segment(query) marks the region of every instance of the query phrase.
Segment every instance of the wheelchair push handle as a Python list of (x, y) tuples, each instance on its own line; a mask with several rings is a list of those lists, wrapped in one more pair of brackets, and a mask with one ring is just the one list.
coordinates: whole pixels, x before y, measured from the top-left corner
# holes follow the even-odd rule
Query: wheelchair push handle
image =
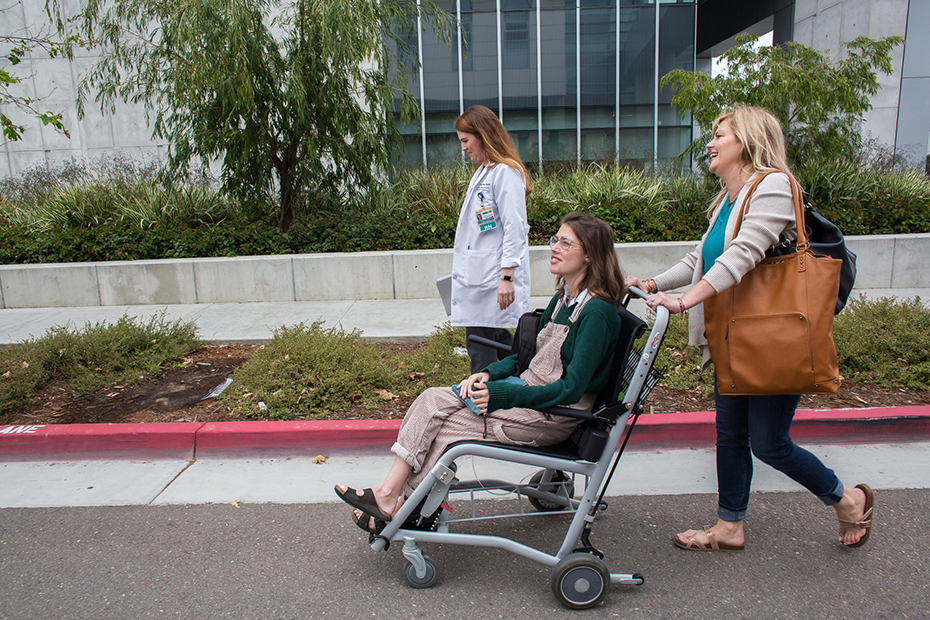
[(486, 338), (472, 334), (468, 336), (468, 341), (474, 344), (477, 344), (492, 348), (498, 351), (502, 351), (507, 353), (511, 353), (511, 345), (505, 344)]
[[(622, 302), (622, 306), (626, 309), (634, 295), (642, 299), (646, 299), (650, 294), (635, 286), (631, 286), (626, 290), (628, 290), (627, 294)], [(666, 308), (660, 305), (655, 309), (656, 319), (662, 324), (661, 327), (663, 335), (666, 328), (670, 313)]]

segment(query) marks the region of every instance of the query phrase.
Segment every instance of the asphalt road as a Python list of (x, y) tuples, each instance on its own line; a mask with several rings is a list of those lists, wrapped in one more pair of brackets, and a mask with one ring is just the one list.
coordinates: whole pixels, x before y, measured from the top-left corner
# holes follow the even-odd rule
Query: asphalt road
[[(416, 590), (404, 584), (399, 544), (380, 554), (369, 549), (343, 504), (219, 504), (57, 508), (7, 508), (0, 511), (0, 619), (108, 619), (191, 618), (199, 619), (410, 618), (599, 618), (660, 619), (746, 618), (889, 619), (930, 617), (930, 533), (929, 490), (876, 490), (875, 530), (867, 546), (857, 550), (842, 548), (835, 540), (835, 514), (805, 492), (754, 493), (747, 523), (747, 550), (739, 555), (680, 551), (670, 543), (674, 532), (713, 521), (715, 495), (663, 495), (614, 497), (595, 523), (593, 543), (604, 551), (611, 572), (642, 572), (647, 580), (643, 586), (613, 586), (604, 605), (574, 613), (559, 606), (548, 589), (549, 569), (503, 551), (446, 545), (423, 546), (439, 563), (440, 579), (432, 589)], [(553, 551), (568, 525), (565, 516), (545, 516), (468, 526), (530, 542), (542, 538), (553, 541), (545, 550)]]

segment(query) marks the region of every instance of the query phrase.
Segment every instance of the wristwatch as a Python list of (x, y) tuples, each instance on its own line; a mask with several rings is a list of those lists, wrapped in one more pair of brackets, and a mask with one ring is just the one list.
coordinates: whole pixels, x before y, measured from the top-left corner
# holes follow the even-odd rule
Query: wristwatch
[(513, 281), (513, 277), (509, 275), (502, 275), (501, 278), (502, 280), (510, 282)]

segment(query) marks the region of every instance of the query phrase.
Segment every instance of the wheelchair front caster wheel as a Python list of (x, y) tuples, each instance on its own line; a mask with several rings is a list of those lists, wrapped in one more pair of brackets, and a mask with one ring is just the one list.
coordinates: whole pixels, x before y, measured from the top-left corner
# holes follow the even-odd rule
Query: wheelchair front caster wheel
[(598, 605), (605, 599), (610, 583), (610, 573), (604, 561), (597, 557), (586, 553), (574, 553), (564, 558), (553, 568), (550, 578), (550, 587), (556, 599), (564, 606), (571, 609), (586, 609)]
[(409, 586), (416, 588), (428, 588), (434, 585), (438, 577), (438, 570), (436, 561), (431, 555), (423, 555), (423, 559), (425, 563), (425, 573), (422, 577), (418, 577), (416, 569), (413, 564), (407, 562), (404, 567), (404, 577)]

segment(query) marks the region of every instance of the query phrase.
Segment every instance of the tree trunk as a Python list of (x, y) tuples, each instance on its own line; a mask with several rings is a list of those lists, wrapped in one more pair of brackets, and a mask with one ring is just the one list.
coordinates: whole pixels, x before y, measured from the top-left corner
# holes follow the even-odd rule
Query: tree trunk
[(295, 192), (292, 186), (290, 171), (290, 166), (284, 164), (278, 168), (280, 192), (278, 223), (279, 230), (286, 232), (294, 220), (293, 214), (292, 205)]

